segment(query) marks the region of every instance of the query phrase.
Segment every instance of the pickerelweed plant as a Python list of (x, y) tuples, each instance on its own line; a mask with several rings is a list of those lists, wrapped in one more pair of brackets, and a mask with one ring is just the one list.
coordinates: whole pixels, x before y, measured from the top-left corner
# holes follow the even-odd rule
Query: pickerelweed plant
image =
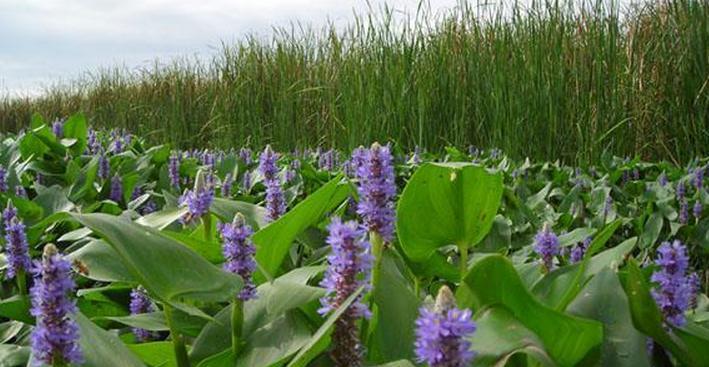
[[(421, 149), (418, 157), (394, 143), (376, 144), (338, 155), (351, 158), (327, 171), (318, 169), (319, 157), (311, 148), (287, 154), (267, 147), (256, 161), (247, 148), (177, 150), (169, 146), (150, 146), (143, 138), (120, 131), (91, 130), (79, 114), (65, 120), (61, 139), (38, 116), (25, 134), (4, 136), (0, 157), (6, 188), (0, 195), (3, 208), (0, 262), (0, 364), (101, 367), (175, 366), (179, 367), (426, 366), (617, 366), (705, 366), (709, 358), (706, 279), (709, 218), (703, 213), (684, 222), (680, 216), (682, 202), (707, 204), (705, 187), (697, 185), (697, 168), (704, 168), (709, 160), (701, 157), (686, 166), (609, 157), (593, 168), (551, 162), (515, 161), (500, 150), (447, 148), (445, 153)], [(119, 205), (110, 200), (112, 182), (121, 179)], [(33, 276), (20, 285), (21, 270)], [(646, 351), (646, 340), (653, 340), (653, 353)]]

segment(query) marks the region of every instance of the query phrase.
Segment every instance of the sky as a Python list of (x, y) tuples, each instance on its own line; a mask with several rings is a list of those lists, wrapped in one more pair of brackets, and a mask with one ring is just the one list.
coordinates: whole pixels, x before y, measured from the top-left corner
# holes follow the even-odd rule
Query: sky
[[(384, 3), (401, 14), (414, 13), (420, 0), (127, 0), (0, 0), (0, 95), (23, 96), (40, 94), (47, 86), (72, 80), (100, 68), (123, 66), (132, 69), (151, 65), (157, 60), (165, 62), (177, 57), (196, 57), (205, 59), (214, 54), (222, 42), (233, 42), (251, 34), (268, 37), (274, 27), (287, 26), (294, 21), (318, 27), (331, 22), (341, 26), (352, 21), (355, 13), (366, 13), (368, 8), (380, 9)], [(443, 12), (455, 6), (458, 0), (427, 0), (433, 13)]]

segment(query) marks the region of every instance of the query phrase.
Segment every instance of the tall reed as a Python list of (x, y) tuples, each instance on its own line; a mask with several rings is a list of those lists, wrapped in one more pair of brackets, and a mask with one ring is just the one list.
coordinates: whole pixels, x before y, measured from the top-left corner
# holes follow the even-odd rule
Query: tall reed
[(390, 10), (365, 14), (344, 28), (331, 25), (321, 29), (298, 25), (277, 29), (271, 38), (250, 37), (224, 46), (208, 61), (183, 59), (139, 70), (114, 69), (100, 71), (65, 85), (50, 88), (40, 98), (0, 100), (0, 128), (13, 131), (26, 125), (35, 110), (50, 118), (83, 110), (95, 126), (124, 127), (160, 142), (168, 141), (183, 147), (204, 146), (274, 145), (280, 149), (317, 145), (347, 148), (373, 141), (393, 140), (407, 148), (419, 145), (435, 150), (447, 144), (499, 147), (512, 156), (582, 162), (595, 161), (605, 150), (620, 155), (639, 155), (646, 159), (667, 159), (680, 162), (709, 152), (709, 3), (702, 0), (665, 0), (627, 9), (608, 1), (585, 3), (561, 1), (525, 6), (462, 5), (444, 14), (435, 14), (424, 5), (403, 19)]

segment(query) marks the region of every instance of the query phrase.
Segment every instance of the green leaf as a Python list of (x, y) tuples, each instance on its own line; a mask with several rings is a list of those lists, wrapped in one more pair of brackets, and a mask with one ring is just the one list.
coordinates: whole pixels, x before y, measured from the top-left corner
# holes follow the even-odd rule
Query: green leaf
[(30, 314), (30, 305), (31, 307), (30, 299), (26, 296), (16, 295), (6, 299), (0, 300), (0, 316), (19, 321), (32, 325), (35, 323), (35, 319)]
[(552, 366), (556, 365), (546, 351), (543, 344), (537, 335), (528, 329), (503, 306), (492, 306), (481, 310), (475, 315), (477, 328), (470, 340), (476, 355), (473, 363), (474, 367), (493, 366), (505, 366), (512, 357), (520, 353), (529, 355), (544, 366)]
[(63, 131), (64, 138), (71, 139), (76, 139), (76, 143), (71, 146), (71, 149), (75, 156), (81, 155), (85, 151), (87, 143), (87, 134), (88, 130), (85, 116), (81, 113), (77, 113), (68, 118), (64, 124)]
[(408, 282), (399, 272), (394, 255), (392, 251), (387, 251), (383, 254), (381, 268), (381, 278), (373, 293), (373, 300), (377, 307), (376, 316), (376, 326), (369, 340), (369, 355), (372, 362), (379, 363), (401, 359), (409, 359), (413, 357), (414, 331), (415, 320), (418, 316), (419, 300), (413, 292)]
[(81, 348), (86, 362), (81, 366), (90, 367), (120, 366), (123, 367), (140, 367), (146, 365), (123, 344), (119, 338), (113, 334), (100, 328), (79, 312), (76, 316), (76, 321), (79, 327)]
[(661, 212), (654, 212), (647, 220), (640, 238), (640, 247), (643, 248), (651, 247), (657, 240), (659, 236), (663, 226), (664, 218)]
[(90, 279), (99, 281), (112, 282), (118, 281), (125, 282), (136, 282), (130, 271), (123, 263), (114, 249), (109, 244), (102, 240), (93, 240), (81, 248), (67, 255), (70, 260), (78, 260), (82, 262), (88, 271), (82, 275)]
[(26, 366), (30, 357), (31, 350), (29, 347), (25, 347), (11, 344), (0, 344), (0, 367), (15, 367)]
[(616, 274), (608, 268), (604, 268), (601, 272), (596, 275), (586, 286), (579, 295), (569, 306), (567, 310), (572, 314), (596, 320), (604, 324), (604, 338), (601, 353), (600, 366), (623, 366), (634, 367), (651, 366), (647, 354), (647, 337), (636, 330), (633, 326), (627, 298)]
[(224, 222), (231, 222), (236, 214), (237, 213), (241, 213), (246, 219), (248, 224), (256, 230), (256, 229), (264, 227), (267, 223), (265, 219), (266, 212), (265, 208), (247, 202), (230, 200), (222, 198), (215, 198), (209, 210)]
[[(321, 267), (312, 267), (308, 268), (298, 268), (278, 278), (272, 283), (261, 284), (257, 289), (258, 297), (244, 304), (244, 334), (247, 339), (259, 329), (274, 321), (279, 317), (289, 311), (303, 306), (311, 302), (315, 302), (324, 295), (325, 289), (308, 286), (304, 284), (314, 275), (321, 271)], [(223, 309), (214, 317), (216, 321), (208, 322), (194, 342), (190, 360), (196, 362), (218, 353), (227, 348), (231, 345), (231, 305)]]
[(335, 322), (349, 307), (362, 292), (365, 289), (362, 287), (353, 293), (333, 312), (329, 316), (308, 342), (289, 363), (287, 367), (302, 367), (307, 366), (310, 361), (315, 358), (327, 341), (331, 329)]
[(172, 342), (164, 341), (154, 342), (136, 344), (128, 344), (127, 347), (143, 361), (149, 366), (158, 367), (176, 367), (177, 363), (173, 348)]
[(429, 163), (420, 167), (413, 175), (403, 191), (397, 209), (397, 230), (402, 249), (412, 261), (419, 262), (428, 259), (439, 247), (452, 244), (470, 246), (476, 245), (483, 239), (490, 229), (500, 204), (503, 190), (502, 177), (500, 173), (490, 173), (485, 168), (469, 164), (459, 163), (437, 164)]
[(591, 258), (585, 258), (582, 262), (562, 267), (555, 270), (547, 274), (532, 288), (532, 292), (544, 302), (545, 304), (558, 310), (564, 310), (569, 303), (573, 300), (590, 278), (607, 267), (616, 268), (622, 263), (625, 256), (633, 250), (637, 242), (637, 237), (633, 237), (618, 245), (595, 255)]
[(253, 235), (253, 241), (256, 246), (256, 259), (262, 270), (267, 272), (266, 276), (276, 274), (296, 237), (309, 227), (317, 224), (331, 211), (347, 199), (350, 192), (350, 186), (342, 183), (342, 178), (338, 176), (327, 183), (306, 198), (280, 218), (260, 230)]
[(690, 331), (692, 327), (680, 329), (670, 326), (671, 332), (666, 331), (663, 322), (663, 317), (650, 293), (649, 287), (636, 261), (632, 258), (627, 264), (627, 273), (622, 281), (624, 289), (629, 301), (633, 323), (636, 329), (651, 337), (685, 365), (692, 366), (709, 366), (709, 339), (701, 337)]
[(136, 220), (136, 223), (146, 226), (162, 230), (185, 215), (188, 211), (188, 208), (184, 207), (178, 208), (170, 208), (155, 212), (151, 213)]
[[(159, 311), (155, 312), (125, 316), (103, 317), (101, 319), (111, 320), (131, 327), (139, 328), (151, 331), (168, 331), (169, 329), (163, 312)], [(173, 314), (174, 327), (185, 335), (195, 337), (199, 335), (206, 322), (204, 319), (186, 314), (177, 310)]]
[(470, 292), (471, 305), (464, 305), (476, 309), (495, 304), (502, 304), (526, 327), (539, 336), (544, 344), (545, 348), (554, 361), (561, 366), (573, 366), (581, 360), (589, 351), (602, 342), (602, 325), (597, 322), (567, 315), (543, 305), (532, 296), (523, 285), (511, 262), (502, 255), (490, 255), (478, 261), (471, 269), (465, 278), (465, 282)]
[(149, 291), (151, 295), (162, 301), (167, 302), (190, 314), (205, 316), (193, 308), (178, 304), (183, 301), (191, 301), (203, 303), (225, 301), (231, 299), (242, 286), (242, 281), (238, 276), (225, 272), (212, 264), (185, 246), (163, 235), (155, 229), (139, 225), (124, 218), (101, 214), (73, 214), (74, 218), (104, 238), (115, 251), (118, 257), (134, 278)]

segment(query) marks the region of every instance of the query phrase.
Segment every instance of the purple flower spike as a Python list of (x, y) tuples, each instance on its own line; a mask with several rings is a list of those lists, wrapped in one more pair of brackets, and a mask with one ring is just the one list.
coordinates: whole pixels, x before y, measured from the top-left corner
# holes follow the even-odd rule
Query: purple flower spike
[(27, 199), (27, 193), (23, 186), (19, 185), (18, 184), (15, 188), (15, 195), (18, 197)]
[(171, 186), (176, 189), (180, 190), (180, 158), (179, 153), (173, 152), (169, 158), (168, 167), (168, 173), (170, 181)]
[(669, 182), (668, 178), (665, 172), (663, 171), (659, 177), (658, 180), (658, 182), (661, 187), (665, 187)]
[(676, 193), (676, 198), (679, 200), (685, 198), (686, 194), (686, 187), (683, 181), (679, 181), (677, 184)]
[(242, 188), (244, 192), (246, 192), (250, 191), (252, 184), (251, 177), (251, 172), (249, 171), (245, 171), (243, 176), (242, 179)]
[(416, 322), (416, 333), (415, 352), (418, 363), (425, 363), (431, 367), (468, 367), (476, 354), (470, 350), (472, 345), (468, 339), (476, 330), (476, 326), (472, 319), (472, 314), (470, 310), (462, 310), (455, 307), (455, 301), (453, 293), (444, 285), (440, 290), (433, 310), (424, 307), (420, 308), (420, 315)]
[(233, 183), (233, 177), (231, 173), (227, 173), (222, 183), (221, 190), (221, 196), (227, 198), (231, 196), (231, 194)]
[[(396, 188), (392, 156), (388, 146), (384, 146), (374, 143), (370, 149), (365, 152), (361, 163), (357, 168), (358, 190), (360, 200), (358, 204), (357, 212), (363, 220), (368, 230), (376, 233), (386, 241), (391, 241), (393, 236), (395, 216), (394, 205), (394, 198), (396, 194)], [(356, 160), (360, 158), (353, 155), (353, 162), (357, 164)]]
[(254, 259), (255, 251), (255, 247), (250, 238), (253, 232), (250, 226), (246, 224), (245, 219), (241, 213), (237, 213), (232, 223), (219, 224), (218, 228), (223, 240), (223, 254), (226, 260), (224, 264), (224, 269), (229, 272), (237, 274), (242, 278), (244, 285), (237, 297), (240, 301), (245, 301), (256, 298), (256, 288), (253, 279), (253, 273), (256, 268), (256, 263)]
[[(155, 308), (150, 300), (146, 290), (141, 286), (139, 286), (130, 292), (130, 302), (129, 307), (131, 315), (135, 315), (154, 312)], [(138, 342), (145, 342), (158, 339), (160, 335), (156, 332), (138, 328), (132, 328), (132, 331), (135, 337)]]
[(678, 218), (680, 224), (686, 224), (688, 223), (689, 215), (689, 206), (686, 198), (682, 198), (680, 201), (679, 213)]
[(109, 177), (110, 173), (110, 164), (109, 160), (105, 154), (101, 154), (99, 157), (98, 168), (98, 177), (105, 180)]
[(701, 217), (702, 211), (703, 210), (702, 203), (699, 201), (701, 200), (697, 200), (694, 205), (693, 208), (693, 215), (698, 221)]
[(588, 237), (578, 244), (571, 250), (570, 256), (570, 260), (573, 264), (582, 260), (592, 240), (592, 237)]
[[(318, 311), (322, 316), (338, 308), (348, 298), (361, 287), (368, 289), (373, 259), (370, 253), (370, 244), (364, 239), (365, 231), (355, 221), (343, 222), (337, 217), (332, 219), (328, 227), (329, 233), (327, 243), (331, 246), (332, 252), (327, 258), (329, 266), (320, 285), (327, 290), (326, 296), (320, 299), (322, 306)], [(363, 347), (358, 336), (357, 320), (362, 317), (370, 318), (370, 311), (362, 301), (362, 294), (358, 297), (335, 323), (335, 329), (333, 333), (333, 346), (331, 355), (336, 366), (360, 366), (363, 353)]]
[(101, 144), (98, 138), (97, 133), (93, 128), (89, 128), (88, 132), (87, 143), (87, 147), (88, 153), (92, 154), (96, 154), (100, 152), (101, 150)]
[(554, 257), (560, 255), (560, 249), (559, 240), (556, 234), (551, 229), (548, 223), (545, 223), (543, 229), (535, 235), (535, 239), (534, 250), (541, 258), (546, 271), (552, 270)]
[(652, 295), (665, 318), (666, 322), (678, 327), (684, 325), (686, 321), (684, 314), (693, 303), (696, 296), (698, 278), (696, 273), (687, 274), (689, 263), (689, 258), (686, 253), (686, 248), (680, 241), (676, 240), (673, 242), (663, 242), (657, 251), (658, 256), (655, 262), (660, 268), (657, 272), (656, 270), (651, 277), (651, 281), (658, 285), (652, 290)]
[(111, 181), (111, 187), (109, 199), (115, 202), (120, 204), (123, 200), (123, 184), (121, 176), (117, 175), (114, 175)]
[(206, 174), (202, 171), (199, 171), (197, 177), (194, 190), (188, 190), (179, 198), (179, 206), (187, 206), (188, 212), (182, 220), (187, 223), (200, 218), (209, 213), (209, 210), (214, 198), (214, 186), (207, 184)]
[(31, 290), (32, 306), (30, 312), (36, 319), (36, 326), (32, 332), (31, 339), (32, 354), (39, 364), (51, 365), (56, 362), (82, 364), (83, 356), (79, 343), (79, 329), (73, 317), (76, 312), (76, 305), (69, 295), (74, 293), (75, 284), (71, 277), (71, 264), (61, 256), (54, 245), (49, 244), (44, 247), (44, 253), (42, 261), (37, 261), (33, 270), (34, 280), (34, 285)]
[(6, 168), (2, 165), (0, 165), (0, 192), (8, 192), (7, 173), (8, 173)]
[(260, 156), (259, 169), (264, 178), (264, 183), (266, 187), (266, 195), (265, 199), (267, 212), (266, 217), (267, 221), (273, 221), (277, 219), (285, 213), (286, 209), (285, 199), (278, 174), (278, 168), (276, 164), (279, 155), (273, 151), (270, 146), (267, 146)]
[(243, 147), (239, 151), (239, 158), (243, 161), (246, 166), (251, 165), (253, 162), (253, 155), (252, 151), (248, 148)]
[(701, 167), (694, 169), (692, 180), (692, 183), (697, 191), (700, 191), (703, 187), (704, 169)]
[(26, 272), (30, 270), (31, 262), (28, 248), (29, 248), (24, 224), (17, 216), (17, 211), (10, 201), (3, 213), (3, 218), (5, 234), (7, 261), (6, 279), (13, 279), (18, 274), (22, 272)]
[(63, 136), (64, 120), (60, 119), (56, 119), (52, 124), (52, 131), (56, 138), (59, 139), (63, 138)]

